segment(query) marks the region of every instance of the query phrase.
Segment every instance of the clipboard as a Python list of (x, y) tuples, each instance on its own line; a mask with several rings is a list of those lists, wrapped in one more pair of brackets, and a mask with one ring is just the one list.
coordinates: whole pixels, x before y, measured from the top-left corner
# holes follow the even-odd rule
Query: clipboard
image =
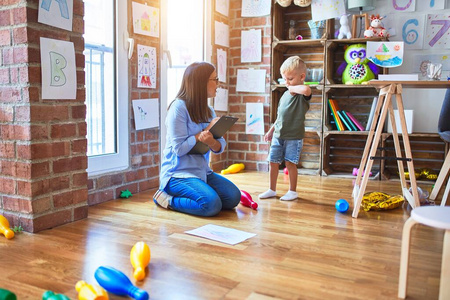
[[(225, 116), (221, 116), (220, 119), (208, 130), (214, 135), (212, 136), (216, 139), (220, 138), (235, 124), (238, 119), (237, 117)], [(195, 144), (195, 146), (187, 153), (190, 154), (199, 154), (203, 155), (207, 153), (210, 149), (209, 146), (199, 141)]]

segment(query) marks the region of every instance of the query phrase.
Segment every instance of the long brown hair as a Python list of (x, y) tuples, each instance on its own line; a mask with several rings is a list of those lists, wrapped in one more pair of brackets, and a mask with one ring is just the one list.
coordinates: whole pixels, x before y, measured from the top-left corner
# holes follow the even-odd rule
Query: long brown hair
[(193, 122), (197, 123), (208, 122), (212, 115), (211, 111), (208, 105), (207, 98), (207, 87), (209, 80), (209, 78), (216, 68), (213, 65), (207, 62), (194, 62), (186, 68), (182, 80), (181, 86), (176, 98), (180, 99), (185, 101), (188, 112)]

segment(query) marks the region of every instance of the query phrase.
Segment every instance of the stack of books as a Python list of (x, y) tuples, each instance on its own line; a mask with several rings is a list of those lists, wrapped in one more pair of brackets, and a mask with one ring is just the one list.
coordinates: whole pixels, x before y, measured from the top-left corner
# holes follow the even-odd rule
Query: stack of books
[(359, 121), (349, 112), (344, 110), (340, 110), (336, 100), (330, 99), (328, 101), (332, 118), (330, 124), (335, 126), (336, 130), (341, 131), (349, 130), (350, 131), (365, 131), (365, 129)]

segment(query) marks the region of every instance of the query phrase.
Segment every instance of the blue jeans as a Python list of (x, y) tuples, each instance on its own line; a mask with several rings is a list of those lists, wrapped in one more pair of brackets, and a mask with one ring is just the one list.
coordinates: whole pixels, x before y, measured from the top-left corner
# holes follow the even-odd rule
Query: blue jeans
[(271, 143), (269, 155), (268, 160), (269, 162), (274, 163), (281, 164), (283, 160), (288, 161), (294, 164), (298, 164), (300, 156), (301, 151), (303, 146), (303, 139), (299, 140), (285, 140), (273, 137)]
[(207, 174), (207, 183), (198, 178), (171, 178), (164, 190), (168, 194), (173, 196), (170, 206), (171, 209), (185, 213), (200, 216), (213, 216), (217, 214), (223, 209), (232, 209), (239, 204), (241, 195), (240, 190), (230, 181), (224, 177), (215, 173)]

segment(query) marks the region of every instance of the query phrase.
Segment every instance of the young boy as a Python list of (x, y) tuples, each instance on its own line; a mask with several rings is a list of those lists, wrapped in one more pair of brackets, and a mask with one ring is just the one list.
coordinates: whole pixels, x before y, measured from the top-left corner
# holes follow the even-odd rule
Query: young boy
[(276, 187), (279, 170), (279, 166), (284, 160), (289, 173), (289, 191), (279, 200), (290, 201), (298, 199), (297, 186), (297, 179), (298, 175), (297, 166), (302, 148), (305, 129), (305, 115), (309, 108), (309, 101), (311, 98), (311, 91), (310, 87), (303, 84), (306, 76), (307, 67), (300, 57), (296, 56), (292, 56), (285, 60), (280, 68), (281, 73), (286, 82), (287, 91), (283, 94), (278, 105), (277, 118), (275, 122), (264, 137), (264, 141), (271, 141), (270, 151), (268, 159), (269, 163), (270, 185), (267, 191), (259, 195), (259, 199), (276, 197)]

